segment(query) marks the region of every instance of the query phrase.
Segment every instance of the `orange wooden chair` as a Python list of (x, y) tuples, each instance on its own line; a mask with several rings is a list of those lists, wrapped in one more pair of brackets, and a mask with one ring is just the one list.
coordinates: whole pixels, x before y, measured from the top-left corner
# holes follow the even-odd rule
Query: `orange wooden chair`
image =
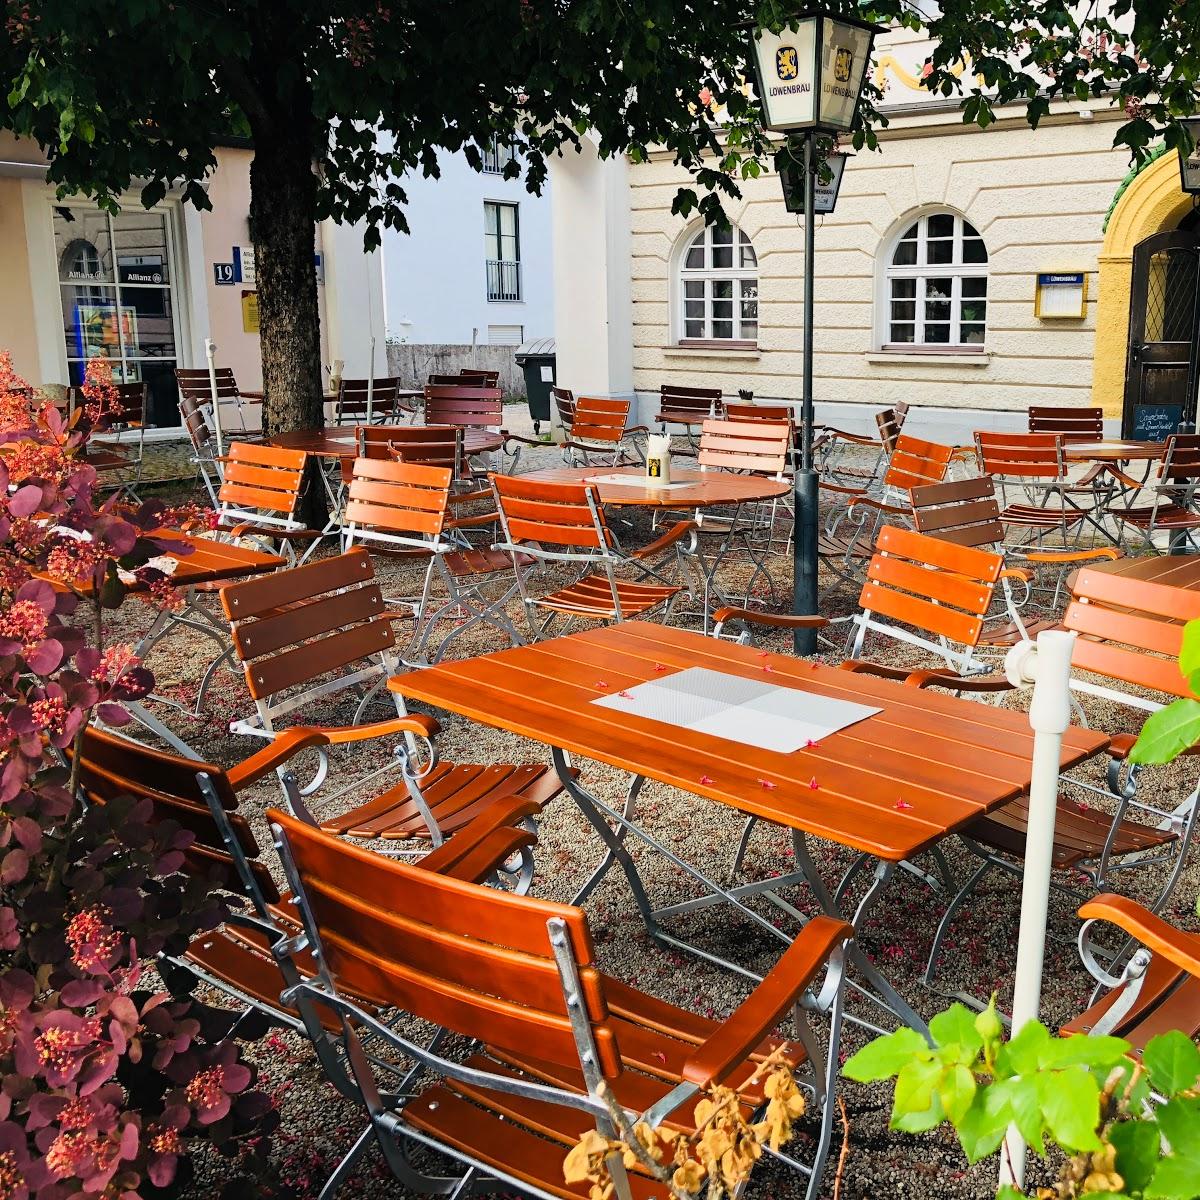
[(334, 422), (335, 426), (387, 424), (415, 416), (415, 408), (402, 403), (399, 397), (402, 382), (397, 376), (378, 379), (341, 379), (335, 403)]
[[(1058, 567), (1058, 574), (1051, 604), (1056, 610), (1066, 571), (1089, 562), (1112, 561), (1121, 557), (1121, 551), (1113, 547), (1056, 549), (1031, 547), (1004, 547), (1004, 533), (994, 482), (990, 476), (978, 476), (968, 479), (914, 487), (910, 492), (914, 527), (920, 532), (960, 545), (992, 550), (1005, 555), (1007, 565), (1026, 572), (1026, 587), (1032, 591), (1036, 567)], [(1031, 637), (1041, 627), (1049, 627), (1049, 622), (1025, 624)], [(1006, 577), (1001, 584), (1009, 592), (1010, 582)], [(1016, 603), (1009, 593), (1010, 605)]]
[(640, 440), (649, 432), (645, 426), (627, 426), (631, 404), (629, 400), (582, 396), (576, 401), (570, 435), (561, 446), (564, 460), (568, 466), (614, 466), (645, 464), (645, 455)]
[(1157, 479), (1148, 486), (1153, 497), (1151, 504), (1136, 504), (1143, 485), (1122, 472), (1109, 468), (1125, 489), (1125, 501), (1108, 505), (1107, 512), (1123, 526), (1128, 526), (1142, 536), (1142, 547), (1158, 553), (1167, 548), (1155, 539), (1164, 537), (1173, 553), (1199, 549), (1200, 520), (1200, 434), (1173, 435), (1168, 439)]
[[(286, 956), (277, 951), (284, 939), (303, 940), (293, 896), (279, 889), (246, 817), (239, 810), (239, 794), (256, 781), (279, 771), (290, 811), (302, 820), (310, 820), (286, 768), (293, 755), (324, 742), (322, 734), (299, 727), (230, 770), (203, 762), (170, 756), (93, 729), (85, 731), (79, 783), (88, 803), (124, 805), (132, 820), (184, 831), (192, 839), (183, 854), (182, 873), (206, 881), (212, 896), (235, 902), (221, 923), (194, 938), (184, 949), (160, 951), (156, 965), (169, 990), (178, 998), (188, 997), (201, 982), (230, 997), (242, 1010), (231, 1027), (231, 1035), (254, 1036), (254, 1026), (263, 1022), (306, 1032), (300, 1013), (280, 1000), (282, 991), (314, 977), (318, 967), (310, 951), (294, 946)], [(495, 806), (416, 864), (417, 870), (473, 882), (492, 880), (514, 853), (527, 859), (536, 838), (519, 824), (536, 813), (536, 804), (514, 797)], [(314, 1035), (327, 1055), (338, 1056), (340, 1022), (327, 1010), (315, 1013)], [(370, 1125), (334, 1173), (334, 1180), (347, 1174), (373, 1137)], [(378, 991), (369, 987), (350, 991), (357, 1004), (376, 1014)], [(358, 1099), (357, 1088), (348, 1097)]]
[(1065, 442), (1094, 442), (1104, 440), (1104, 415), (1102, 407), (1050, 406), (1031, 406), (1028, 410), (1028, 432), (1032, 434), (1049, 434), (1062, 435)]
[[(228, 435), (235, 436), (240, 440), (247, 440), (245, 436), (249, 432), (246, 420), (247, 401), (243, 398), (231, 368), (224, 367), (215, 369), (217, 401), (223, 405), (221, 427)], [(208, 424), (212, 424), (212, 381), (207, 368), (176, 368), (175, 375), (181, 398), (191, 400), (206, 410)], [(236, 414), (236, 422), (232, 426), (225, 418), (224, 407), (232, 406)]]
[[(306, 455), (304, 451), (278, 448), (259, 444), (236, 441), (229, 444), (224, 461), (223, 478), (218, 490), (218, 534), (234, 538), (246, 538), (262, 543), (266, 549), (278, 548), (291, 562), (303, 561), (322, 538), (322, 533), (307, 528), (299, 512), (305, 481)], [(303, 556), (297, 556), (296, 545), (300, 543), (309, 543)]]
[(427, 385), (425, 389), (424, 423), (430, 425), (449, 425), (465, 429), (478, 428), (501, 431), (503, 424), (502, 391), (498, 388), (460, 382), (456, 384)]
[[(412, 604), (417, 625), (403, 658), (406, 664), (428, 665), (424, 658), (430, 637), (443, 619), (454, 618), (455, 626), (442, 638), (431, 661), (439, 661), (455, 638), (482, 622), (501, 631), (510, 644), (519, 645), (524, 641), (507, 616), (507, 606), (518, 590), (510, 575), (510, 557), (499, 549), (474, 547), (464, 536), (469, 529), (496, 524), (495, 511), (474, 516), (454, 516), (451, 509), (453, 473), (450, 467), (365, 458), (354, 461), (343, 521), (343, 550), (360, 544), (380, 552), (428, 558), (421, 594), (416, 599), (389, 599), (389, 605)], [(435, 582), (440, 582), (446, 597), (435, 599)], [(526, 556), (520, 567), (527, 568), (534, 561)], [(498, 595), (487, 594), (502, 582)]]
[[(684, 587), (668, 583), (654, 559), (669, 552), (674, 555), (681, 579), (691, 570), (683, 556), (695, 549), (695, 522), (680, 520), (648, 546), (626, 555), (606, 520), (595, 485), (538, 481), (492, 474), (491, 479), (505, 539), (498, 547), (511, 555), (515, 579), (534, 641), (547, 636), (560, 616), (569, 624), (576, 619), (618, 622), (643, 617), (658, 608), (665, 623)], [(564, 586), (536, 596), (528, 590), (533, 573), (527, 569), (526, 558), (569, 568), (574, 577)], [(618, 578), (617, 571), (632, 568), (638, 579)], [(546, 614), (540, 624), (534, 614), (539, 609)]]
[[(723, 1023), (647, 995), (599, 970), (587, 918), (579, 908), (483, 888), (383, 859), (338, 841), (278, 811), (267, 814), (322, 975), (291, 987), (284, 997), (306, 1017), (321, 1063), (343, 1092), (357, 1087), (387, 1162), (407, 1194), (519, 1191), (531, 1196), (577, 1200), (582, 1192), (564, 1182), (563, 1164), (568, 1151), (591, 1127), (612, 1136), (612, 1117), (601, 1087), (608, 1088), (632, 1121), (695, 1132), (691, 1110), (703, 1087), (720, 1082), (737, 1088), (747, 1117), (753, 1120), (766, 1104), (761, 1083), (751, 1081), (756, 1060), (779, 1051), (820, 1114), (815, 1149), (809, 1164), (766, 1149), (805, 1174), (803, 1194), (816, 1200), (832, 1135), (842, 1004), (843, 960), (853, 929), (825, 915), (812, 919), (761, 984)], [(422, 1087), (395, 1088), (377, 1075), (362, 1043), (365, 1037), (409, 1061), (416, 1060)], [(369, 987), (397, 1011), (446, 1031), (427, 1045), (414, 1042), (409, 1021), (385, 1023), (354, 1000), (354, 992)], [(662, 1198), (665, 1187), (635, 1167), (615, 1173), (614, 1194), (622, 1200)], [(327, 1010), (342, 1018), (343, 1056), (332, 1055), (319, 1020)], [(811, 1009), (829, 1013), (828, 1050), (823, 1049), (806, 1014)], [(453, 1169), (421, 1164), (407, 1150), (413, 1144), (434, 1149)], [(796, 1018), (796, 1039), (784, 1042), (772, 1032), (789, 1009)]]
[[(355, 746), (380, 739), (394, 739), (392, 762), (351, 778), (321, 799), (328, 804), (398, 769), (403, 780), (375, 799), (324, 821), (322, 827), (343, 836), (393, 841), (426, 840), (436, 847), (499, 798), (517, 794), (541, 807), (561, 790), (557, 778), (545, 765), (503, 764), (485, 765), (440, 763), (432, 741), (438, 725), (431, 718), (407, 714), (397, 694), (390, 701), (395, 710), (387, 717), (366, 721), (367, 709), (400, 667), (393, 626), (398, 614), (389, 612), (366, 550), (357, 547), (344, 554), (229, 586), (221, 594), (256, 716), (231, 722), (231, 732), (270, 741), (284, 734), (283, 721), (295, 718), (320, 731), (331, 746)], [(350, 692), (356, 701), (347, 721), (318, 720), (332, 699)], [(322, 788), (330, 768), (327, 750), (320, 748), (318, 769), (300, 793), (309, 796)]]
[(1088, 526), (1109, 540), (1098, 514), (1111, 488), (1104, 482), (1111, 474), (1106, 465), (1097, 466), (1075, 481), (1071, 481), (1064, 455), (1063, 433), (1012, 433), (976, 431), (975, 438), (979, 472), (993, 477), (999, 487), (1002, 509), (1000, 518), (1006, 529), (1023, 530), (1027, 541), (1037, 542), (1055, 533), (1064, 541), (1079, 539)]
[[(1063, 1027), (1063, 1034), (1080, 1033), (1117, 1036), (1126, 1040), (1140, 1053), (1151, 1038), (1177, 1029), (1194, 1041), (1200, 1038), (1200, 936), (1179, 930), (1137, 902), (1116, 894), (1100, 894), (1085, 903), (1078, 912), (1085, 922), (1078, 937), (1082, 958), (1098, 984), (1099, 993), (1087, 1010)], [(1095, 925), (1111, 924), (1136, 947), (1117, 964), (1096, 944)]]

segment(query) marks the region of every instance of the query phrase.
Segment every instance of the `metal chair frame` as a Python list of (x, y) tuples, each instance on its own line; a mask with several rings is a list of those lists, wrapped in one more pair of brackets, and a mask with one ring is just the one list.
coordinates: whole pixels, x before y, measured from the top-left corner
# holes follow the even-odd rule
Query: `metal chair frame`
[[(1154, 542), (1160, 534), (1169, 534), (1169, 550), (1175, 553), (1200, 552), (1200, 434), (1176, 435), (1168, 438), (1157, 480), (1153, 484), (1145, 485), (1110, 467), (1111, 472), (1125, 490), (1126, 504), (1109, 504), (1106, 512), (1120, 523), (1118, 544), (1123, 544), (1126, 525), (1136, 529), (1142, 536), (1142, 548), (1161, 554), (1163, 549)], [(1134, 506), (1138, 495), (1144, 488), (1152, 492), (1153, 498), (1149, 506)]]
[(402, 382), (398, 376), (376, 379), (341, 379), (335, 403), (334, 424), (338, 426), (384, 425), (398, 422), (402, 415), (411, 419), (416, 416), (416, 409), (403, 404), (398, 397)]

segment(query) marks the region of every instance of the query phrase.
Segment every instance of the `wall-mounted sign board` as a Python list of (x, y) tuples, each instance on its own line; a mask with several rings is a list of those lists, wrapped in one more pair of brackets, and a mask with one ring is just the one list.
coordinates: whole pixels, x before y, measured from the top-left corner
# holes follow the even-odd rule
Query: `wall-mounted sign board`
[(1086, 316), (1088, 277), (1087, 272), (1047, 272), (1036, 275), (1035, 316), (1040, 319), (1079, 319)]
[(1159, 403), (1157, 404), (1135, 404), (1131, 429), (1129, 435), (1132, 440), (1161, 442), (1176, 433), (1183, 416), (1183, 404)]
[(226, 263), (213, 263), (214, 284), (224, 286), (232, 286), (236, 281), (235, 265), (231, 262)]
[(252, 286), (256, 284), (256, 275), (255, 252), (253, 246), (233, 246), (232, 253), (236, 281)]
[(252, 291), (241, 291), (241, 302), (244, 333), (259, 334), (259, 314), (257, 293)]

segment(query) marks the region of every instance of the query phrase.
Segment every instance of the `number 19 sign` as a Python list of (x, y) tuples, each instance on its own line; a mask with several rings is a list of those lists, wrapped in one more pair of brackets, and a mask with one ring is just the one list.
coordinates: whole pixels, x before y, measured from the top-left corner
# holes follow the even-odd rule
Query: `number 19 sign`
[(232, 286), (236, 281), (236, 274), (233, 262), (217, 263), (213, 263), (214, 281), (216, 285)]

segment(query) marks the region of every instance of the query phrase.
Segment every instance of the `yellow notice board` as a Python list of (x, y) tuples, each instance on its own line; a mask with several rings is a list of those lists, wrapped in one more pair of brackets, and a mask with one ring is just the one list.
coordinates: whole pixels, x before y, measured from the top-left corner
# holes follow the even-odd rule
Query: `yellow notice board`
[(259, 334), (259, 315), (257, 293), (253, 291), (242, 291), (241, 300), (243, 327), (244, 332)]

